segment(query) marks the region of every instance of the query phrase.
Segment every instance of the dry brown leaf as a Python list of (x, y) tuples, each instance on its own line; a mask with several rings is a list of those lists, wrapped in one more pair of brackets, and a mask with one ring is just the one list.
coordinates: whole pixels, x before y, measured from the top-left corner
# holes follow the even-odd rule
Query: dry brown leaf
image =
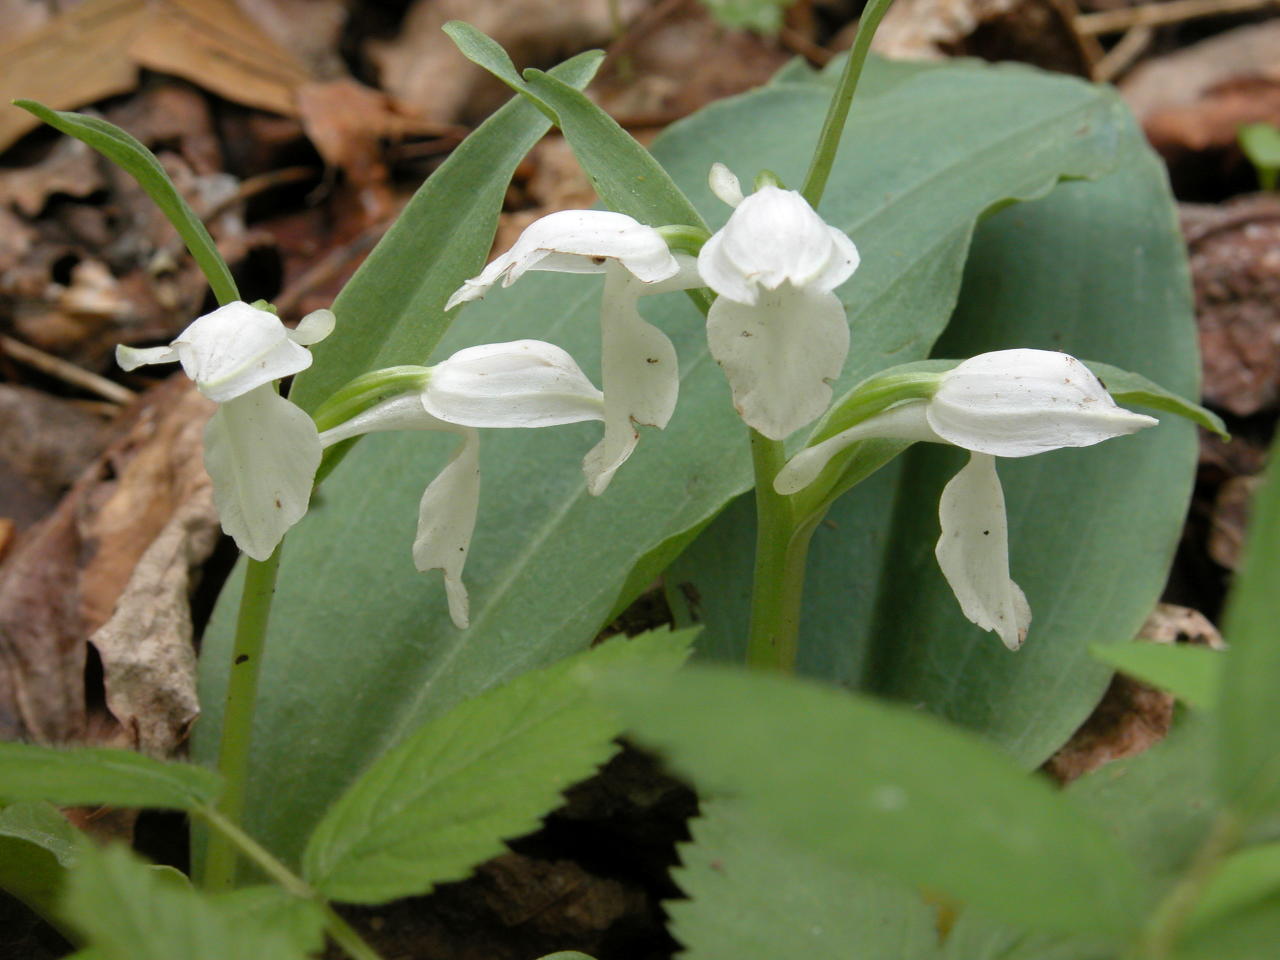
[(97, 154), (83, 142), (70, 137), (60, 139), (46, 158), (38, 163), (26, 167), (6, 170), (0, 176), (0, 203), (12, 205), (28, 217), (35, 217), (42, 211), (49, 196), (58, 193), (84, 198), (105, 185), (98, 166)]
[(1227, 479), (1219, 488), (1211, 514), (1208, 544), (1208, 552), (1211, 558), (1222, 567), (1233, 571), (1238, 569), (1244, 544), (1253, 497), (1261, 481), (1259, 476), (1238, 476)]
[(1280, 19), (1228, 31), (1168, 55), (1154, 58), (1136, 67), (1119, 86), (1122, 95), (1141, 122), (1156, 111), (1193, 104), (1211, 89), (1232, 78), (1251, 75), (1280, 81)]
[[(463, 19), (501, 43), (518, 66), (548, 66), (573, 53), (607, 43), (614, 34), (609, 0), (416, 0), (403, 22), (399, 34), (394, 41), (370, 43), (368, 53), (379, 69), (380, 86), (401, 101), (413, 107), (426, 119), (442, 122), (480, 119), (510, 96), (510, 91), (486, 72), (465, 60), (441, 29), (448, 20)], [(643, 5), (636, 0), (621, 0), (619, 13), (625, 22)]]
[(190, 726), (200, 712), (196, 689), (196, 663), (190, 600), (199, 569), (215, 548), (221, 530), (208, 481), (186, 498), (139, 560), (109, 620), (89, 638), (102, 659), (107, 708), (126, 730), (130, 745), (153, 756), (171, 757), (185, 741)]
[[(1172, 723), (1174, 699), (1171, 695), (1119, 673), (1114, 676), (1102, 700), (1088, 719), (1072, 737), (1045, 765), (1045, 772), (1064, 785), (1110, 762), (1140, 753), (1164, 739)], [(1158, 605), (1139, 631), (1138, 639), (1158, 643), (1194, 643), (1220, 649), (1224, 646), (1217, 630), (1203, 615), (1192, 609), (1164, 603)]]
[[(265, 36), (230, 0), (86, 0), (29, 34), (0, 48), (0, 99), (30, 98), (56, 109), (73, 109), (134, 88), (139, 66), (176, 75), (235, 102), (286, 115), (294, 113), (294, 91), (311, 77), (295, 57)], [(23, 110), (0, 110), (0, 150), (40, 123)]]

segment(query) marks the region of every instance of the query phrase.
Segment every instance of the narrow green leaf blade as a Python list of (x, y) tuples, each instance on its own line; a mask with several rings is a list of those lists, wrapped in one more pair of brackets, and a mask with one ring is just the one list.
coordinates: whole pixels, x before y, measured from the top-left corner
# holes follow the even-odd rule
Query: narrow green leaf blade
[[(491, 73), (515, 92), (527, 98), (544, 113), (553, 124), (558, 119), (554, 111), (527, 87), (507, 53), (501, 45), (469, 23), (455, 20), (447, 22), (442, 29), (450, 38), (461, 53), (474, 63)], [(604, 58), (602, 51), (591, 51), (597, 60)]]
[(525, 80), (529, 88), (558, 114), (560, 127), (604, 205), (652, 226), (679, 224), (706, 227), (702, 217), (666, 171), (649, 152), (585, 95), (552, 75), (532, 69), (525, 71)]
[(1224, 798), (1246, 819), (1280, 812), (1280, 740), (1274, 734), (1280, 727), (1280, 638), (1280, 588), (1280, 465), (1280, 440), (1272, 448), (1267, 476), (1255, 497), (1243, 563), (1228, 603), (1223, 632), (1230, 646), (1225, 666), (1219, 709), (1220, 719), (1219, 780)]
[(1135, 864), (1102, 830), (1045, 782), (1024, 773), (1007, 757), (968, 734), (912, 711), (796, 680), (737, 669), (693, 666), (665, 681), (619, 672), (598, 681), (608, 700), (618, 706), (632, 733), (642, 742), (658, 749), (707, 796), (730, 796), (765, 827), (839, 865), (880, 870), (902, 882), (931, 886), (996, 917), (1046, 932), (1123, 934), (1139, 921), (1144, 898)]
[(620, 723), (594, 700), (574, 674), (578, 669), (631, 663), (673, 671), (685, 658), (693, 634), (656, 632), (631, 641), (616, 640), (470, 700), (422, 728), (373, 764), (331, 808), (312, 836), (303, 857), (303, 875), (328, 897), (348, 902), (375, 903), (427, 892), (434, 884), (465, 877), (473, 867), (504, 850), (503, 840), (535, 830), (541, 817), (559, 805), (563, 789), (588, 776), (614, 752)]
[(1111, 645), (1094, 645), (1091, 649), (1094, 657), (1138, 679), (1169, 692), (1193, 707), (1211, 709), (1216, 705), (1224, 661), (1224, 654), (1204, 646), (1159, 644), (1145, 641)]
[(220, 778), (212, 771), (188, 764), (162, 762), (130, 751), (93, 748), (64, 749), (3, 742), (0, 746), (0, 798), (10, 801), (47, 801), (62, 806), (102, 804), (125, 807), (148, 807), (186, 810), (213, 800), (220, 790)]
[(1217, 414), (1174, 393), (1140, 374), (1104, 363), (1086, 360), (1086, 364), (1093, 373), (1100, 378), (1114, 398), (1121, 404), (1144, 406), (1155, 410), (1173, 413), (1191, 421), (1217, 434), (1224, 439), (1231, 439), (1224, 423)]
[(688, 899), (671, 901), (664, 906), (672, 921), (671, 933), (685, 947), (687, 960), (775, 960), (780, 957), (882, 960), (930, 960), (939, 957), (935, 912), (914, 891), (880, 877), (828, 862), (810, 850), (772, 835), (728, 802), (707, 803), (702, 817), (691, 824), (693, 842), (680, 847), (681, 866), (673, 871), (673, 878)]
[[(338, 321), (334, 334), (312, 348), (315, 363), (297, 377), (289, 398), (310, 412), (354, 376), (379, 368), (426, 361), (453, 319), (444, 312), (445, 301), (464, 281), (480, 271), (490, 250), (506, 189), (517, 165), (550, 127), (550, 122), (521, 98), (514, 98), (476, 129), (422, 186), (332, 305)], [(550, 71), (571, 89), (587, 84), (599, 66), (599, 56), (579, 55)]]
[(275, 960), (303, 960), (307, 956), (284, 932), (267, 930), (253, 919), (166, 877), (132, 856), (123, 846), (113, 846), (101, 851), (88, 847), (71, 875), (62, 911), (68, 922), (86, 938), (91, 955), (102, 960), (223, 960), (230, 958), (271, 958)]
[(239, 293), (230, 271), (203, 223), (180, 195), (154, 154), (127, 132), (104, 120), (66, 111), (54, 111), (36, 101), (22, 99), (13, 101), (14, 105), (26, 110), (47, 124), (85, 143), (135, 178), (139, 184), (175, 228), (205, 276), (219, 304), (225, 304), (239, 299)]
[(1223, 862), (1210, 881), (1201, 898), (1192, 911), (1186, 923), (1188, 931), (1222, 920), (1232, 913), (1245, 909), (1280, 893), (1280, 843), (1272, 842), (1242, 850)]

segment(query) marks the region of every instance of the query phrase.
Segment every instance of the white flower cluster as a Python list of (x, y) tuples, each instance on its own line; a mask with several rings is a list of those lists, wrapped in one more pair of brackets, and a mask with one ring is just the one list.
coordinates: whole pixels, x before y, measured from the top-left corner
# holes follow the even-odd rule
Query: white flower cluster
[[(735, 407), (746, 423), (772, 441), (784, 439), (825, 413), (849, 348), (849, 326), (835, 290), (859, 267), (859, 253), (847, 235), (824, 222), (799, 193), (767, 185), (745, 198), (735, 177), (719, 163), (710, 174), (713, 192), (735, 209), (724, 227), (707, 240), (696, 257), (671, 251), (661, 232), (620, 213), (583, 210), (557, 212), (530, 224), (512, 248), (455, 291), (445, 309), (479, 298), (498, 281), (509, 286), (530, 270), (605, 274), (601, 313), (603, 391), (597, 390), (568, 354), (547, 342), (527, 340), (466, 348), (422, 373), (421, 388), (385, 400), (320, 435), (310, 417), (277, 394), (274, 381), (310, 366), (308, 346), (328, 335), (334, 315), (318, 310), (291, 332), (269, 311), (235, 302), (193, 322), (168, 348), (117, 350), (122, 367), (177, 360), (203, 393), (221, 404), (206, 433), (206, 459), (224, 528), (250, 557), (265, 559), (305, 511), (323, 447), (369, 432), (406, 429), (454, 432), (462, 443), (422, 496), (413, 555), (419, 570), (443, 570), (451, 617), (460, 628), (468, 624), (468, 600), (462, 577), (479, 501), (478, 428), (531, 428), (600, 419), (605, 434), (582, 462), (589, 490), (598, 496), (637, 446), (639, 424), (664, 428), (675, 410), (679, 381), (676, 351), (666, 335), (639, 315), (641, 296), (704, 286), (718, 294), (706, 318), (709, 349), (728, 379)], [(1154, 419), (1122, 410), (1084, 365), (1062, 353), (1010, 349), (976, 357), (941, 375), (932, 398), (903, 402), (798, 453), (776, 477), (777, 492), (796, 493), (812, 483), (837, 453), (860, 440), (879, 437), (949, 443), (971, 451), (970, 461), (942, 492), (937, 559), (968, 617), (1015, 649), (1025, 636), (1031, 615), (1024, 595), (1009, 577), (1007, 523), (994, 459), (1094, 443), (1154, 424)]]

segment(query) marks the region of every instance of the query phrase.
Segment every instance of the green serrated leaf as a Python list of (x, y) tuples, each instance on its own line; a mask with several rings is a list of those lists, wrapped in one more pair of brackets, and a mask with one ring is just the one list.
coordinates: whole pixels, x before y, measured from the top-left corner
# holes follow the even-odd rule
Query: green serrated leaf
[(465, 703), (422, 728), (373, 764), (332, 807), (314, 833), (303, 856), (303, 876), (330, 899), (369, 904), (426, 892), (437, 883), (465, 877), (477, 865), (504, 850), (503, 840), (535, 830), (541, 818), (561, 803), (561, 791), (590, 774), (613, 754), (620, 726), (610, 712), (597, 704), (577, 678), (576, 671), (631, 663), (673, 670), (684, 660), (692, 633), (651, 633), (632, 641), (615, 640), (552, 667), (532, 673)]
[(242, 920), (260, 928), (270, 936), (283, 936), (298, 950), (310, 956), (321, 954), (325, 941), (324, 930), (326, 919), (322, 908), (317, 901), (301, 899), (276, 886), (264, 885), (242, 888), (215, 896), (216, 905), (235, 922)]
[(992, 920), (973, 910), (963, 910), (947, 936), (944, 949), (944, 960), (1117, 960), (1114, 946), (1089, 937), (1031, 934), (1018, 927)]
[(220, 790), (220, 779), (214, 772), (192, 765), (159, 761), (130, 751), (93, 748), (63, 749), (13, 743), (0, 743), (0, 796), (9, 801), (47, 801), (62, 806), (99, 804), (126, 807), (144, 807), (188, 810), (213, 800)]
[[(477, 128), (423, 185), (332, 304), (338, 323), (333, 335), (313, 347), (314, 365), (297, 376), (289, 398), (310, 412), (354, 377), (375, 369), (426, 361), (453, 319), (443, 311), (445, 302), (464, 280), (479, 272), (489, 252), (508, 185), (515, 168), (551, 125), (533, 107), (516, 97)], [(581, 54), (550, 71), (572, 89), (587, 84), (599, 66), (599, 56)]]
[(939, 957), (935, 912), (914, 891), (880, 877), (828, 862), (810, 850), (772, 835), (729, 803), (719, 802), (705, 805), (702, 817), (690, 824), (694, 842), (680, 846), (681, 866), (673, 871), (673, 878), (688, 899), (669, 901), (664, 906), (672, 921), (671, 933), (684, 947), (687, 960), (775, 960), (780, 957), (882, 960), (932, 960)]
[(66, 921), (83, 935), (91, 955), (102, 960), (244, 960), (269, 957), (273, 960), (303, 960), (308, 955), (283, 932), (268, 929), (242, 912), (196, 892), (193, 888), (172, 883), (118, 845), (100, 851), (89, 846), (71, 873), (62, 909)]
[(597, 681), (609, 701), (617, 705), (635, 738), (659, 750), (708, 797), (729, 796), (766, 828), (836, 864), (880, 871), (902, 882), (929, 886), (1011, 923), (1048, 932), (1124, 934), (1139, 922), (1145, 899), (1135, 864), (1101, 829), (1043, 781), (1025, 774), (1007, 757), (968, 734), (916, 712), (788, 678), (722, 667), (694, 666), (662, 681), (633, 672), (618, 672)]
[(0, 887), (20, 900), (51, 923), (57, 924), (55, 909), (66, 879), (68, 868), (74, 863), (83, 843), (83, 837), (59, 812), (46, 802), (17, 803), (0, 810)]
[(1219, 780), (1224, 798), (1246, 820), (1280, 814), (1280, 742), (1273, 734), (1280, 726), (1280, 698), (1275, 695), (1280, 682), (1280, 589), (1280, 477), (1279, 440), (1272, 447), (1267, 475), (1254, 498), (1244, 558), (1224, 615), (1223, 634), (1229, 644), (1219, 702), (1220, 727)]
[(205, 276), (218, 302), (223, 305), (239, 299), (239, 293), (230, 271), (204, 225), (181, 196), (154, 154), (127, 132), (104, 120), (72, 112), (52, 110), (35, 100), (13, 100), (14, 105), (26, 110), (47, 124), (82, 141), (135, 178), (139, 184), (175, 228)]
[(1195, 708), (1212, 709), (1217, 702), (1224, 659), (1223, 653), (1201, 646), (1160, 644), (1141, 641), (1123, 644), (1091, 646), (1094, 657), (1138, 679), (1165, 690)]

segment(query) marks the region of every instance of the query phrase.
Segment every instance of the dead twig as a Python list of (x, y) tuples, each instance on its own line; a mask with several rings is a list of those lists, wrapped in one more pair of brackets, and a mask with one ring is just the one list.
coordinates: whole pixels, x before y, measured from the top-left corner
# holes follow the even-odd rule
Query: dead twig
[(1258, 10), (1277, 3), (1279, 0), (1168, 0), (1168, 2), (1150, 3), (1134, 7), (1079, 15), (1074, 22), (1075, 30), (1082, 35), (1095, 35), (1123, 32), (1135, 27), (1149, 27), (1176, 23), (1197, 18)]
[(8, 356), (41, 372), (119, 405), (129, 404), (137, 395), (127, 388), (90, 371), (86, 370), (6, 335), (0, 335), (0, 347)]
[(1149, 45), (1154, 35), (1154, 29), (1149, 26), (1135, 26), (1126, 32), (1119, 42), (1098, 61), (1094, 68), (1093, 79), (1099, 82), (1109, 82), (1128, 69), (1139, 58)]

